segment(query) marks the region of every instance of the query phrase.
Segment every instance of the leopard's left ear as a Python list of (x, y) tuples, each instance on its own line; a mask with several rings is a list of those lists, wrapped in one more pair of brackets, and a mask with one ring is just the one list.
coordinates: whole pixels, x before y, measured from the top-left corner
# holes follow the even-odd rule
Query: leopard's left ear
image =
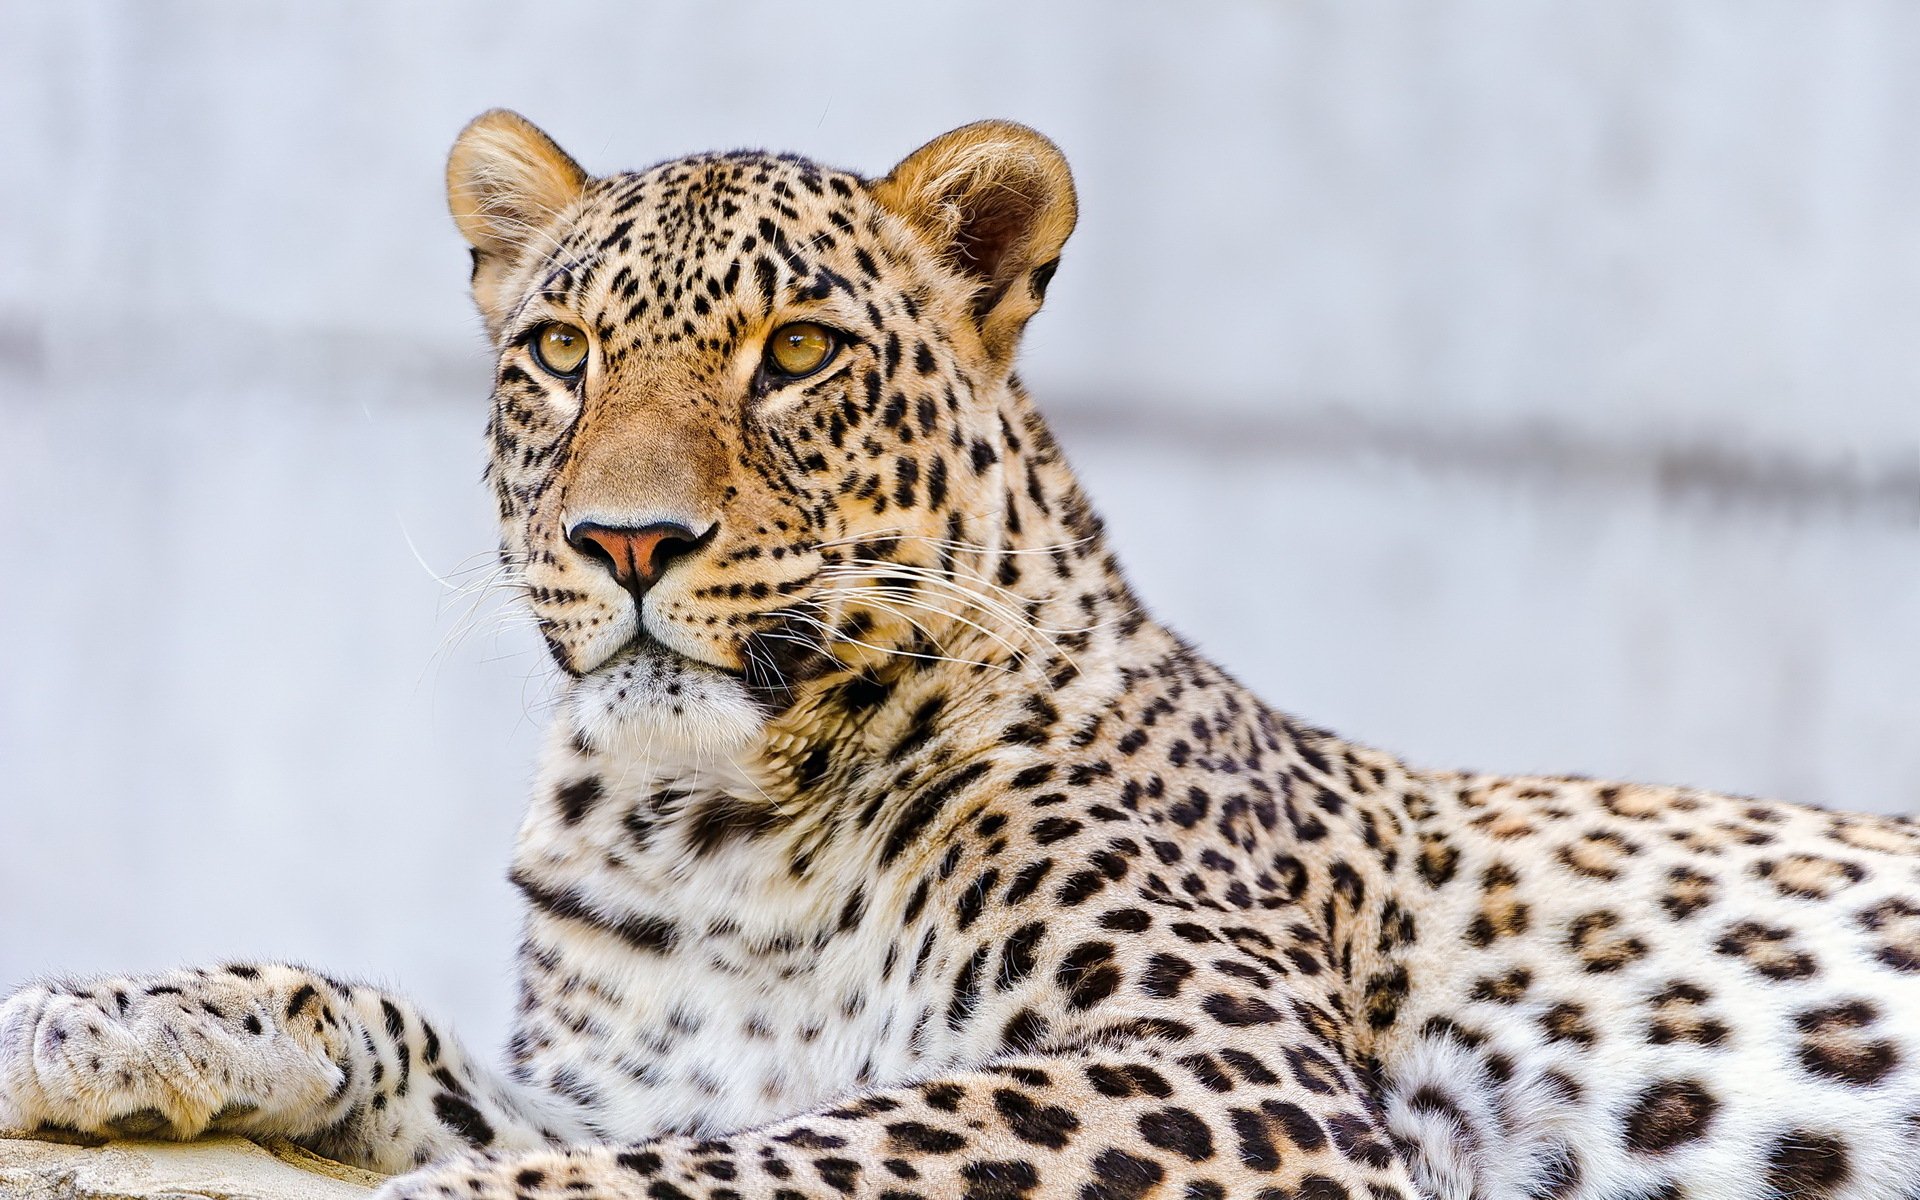
[(493, 334), (514, 298), (502, 293), (505, 278), (527, 247), (542, 241), (551, 244), (550, 228), (559, 214), (581, 196), (589, 178), (584, 170), (540, 129), (516, 113), (497, 108), (479, 116), (463, 129), (452, 148), (447, 167), (448, 202), (456, 225), (472, 248), (473, 266), (471, 281), (474, 299)]
[(918, 230), (953, 269), (978, 284), (972, 307), (984, 347), (998, 362), (1009, 363), (1023, 326), (1038, 309), (1078, 213), (1073, 182), (1064, 156), (1051, 141), (1026, 126), (1004, 121), (983, 121), (943, 134), (911, 154), (870, 189), (876, 200)]

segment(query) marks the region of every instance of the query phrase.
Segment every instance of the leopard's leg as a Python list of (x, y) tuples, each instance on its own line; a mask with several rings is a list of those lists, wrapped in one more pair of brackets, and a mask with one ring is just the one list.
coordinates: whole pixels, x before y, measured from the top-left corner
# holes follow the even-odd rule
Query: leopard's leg
[(479, 1067), (462, 1048), (397, 996), (293, 966), (234, 964), (154, 976), (38, 984), (24, 988), (0, 1004), (0, 1128), (64, 1127), (89, 1132), (190, 1137), (212, 1128), (249, 1134), (284, 1136), (328, 1156), (386, 1171), (406, 1170), (472, 1147), (526, 1150), (580, 1136), (582, 1128), (561, 1107)]
[(721, 1138), (668, 1137), (628, 1147), (589, 1147), (455, 1160), (390, 1182), (376, 1200), (576, 1200), (581, 1196), (691, 1200), (905, 1200), (1115, 1200), (1146, 1196), (1197, 1200), (1260, 1195), (1303, 1200), (1408, 1200), (1421, 1195), (1346, 1071), (1324, 1057), (1305, 1072), (1243, 1052), (1150, 1047), (1008, 1057), (987, 1067), (854, 1096), (829, 1109)]

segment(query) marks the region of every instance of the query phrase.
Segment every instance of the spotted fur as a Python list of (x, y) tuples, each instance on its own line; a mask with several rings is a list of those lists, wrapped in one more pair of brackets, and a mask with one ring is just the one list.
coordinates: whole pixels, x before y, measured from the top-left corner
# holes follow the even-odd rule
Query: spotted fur
[[(1920, 1194), (1920, 849), (1913, 824), (1685, 790), (1424, 771), (1278, 714), (1145, 614), (1011, 363), (1075, 218), (1071, 183), (1057, 150), (1027, 129), (993, 122), (945, 134), (877, 181), (762, 152), (703, 155), (594, 180), (519, 117), (494, 112), (461, 135), (448, 181), (498, 365), (489, 439), (505, 569), (524, 593), (569, 684), (511, 872), (527, 903), (517, 1021), (504, 1072), (485, 1070), (401, 997), (299, 968), (259, 965), (29, 987), (0, 1007), (0, 1118), (89, 1129), (271, 1132), (402, 1176), (388, 1195), (458, 1197), (1223, 1199), (1900, 1197)], [(651, 587), (627, 587), (573, 537), (583, 522), (686, 532)], [(840, 332), (838, 357), (803, 380), (768, 373), (762, 350), (774, 329), (802, 320)], [(533, 344), (552, 321), (578, 326), (593, 348), (577, 379), (543, 368)]]

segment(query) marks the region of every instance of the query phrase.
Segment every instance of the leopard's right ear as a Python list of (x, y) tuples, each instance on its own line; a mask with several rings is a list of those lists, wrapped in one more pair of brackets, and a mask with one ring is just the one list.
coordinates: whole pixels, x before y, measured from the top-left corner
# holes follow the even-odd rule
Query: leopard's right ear
[(513, 298), (503, 294), (504, 281), (530, 245), (547, 240), (557, 216), (581, 196), (589, 178), (579, 165), (542, 131), (517, 113), (497, 108), (478, 116), (462, 130), (452, 149), (447, 166), (448, 203), (457, 227), (473, 249), (472, 293), (490, 332), (496, 333)]

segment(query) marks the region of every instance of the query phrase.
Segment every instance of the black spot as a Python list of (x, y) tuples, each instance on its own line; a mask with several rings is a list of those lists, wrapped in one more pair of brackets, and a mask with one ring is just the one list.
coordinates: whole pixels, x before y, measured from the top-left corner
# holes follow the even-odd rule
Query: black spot
[(1224, 993), (1215, 993), (1205, 998), (1202, 1008), (1221, 1024), (1234, 1027), (1273, 1024), (1281, 1020), (1282, 1014), (1269, 1003), (1258, 997), (1247, 997)]
[(686, 843), (696, 857), (703, 857), (733, 840), (752, 840), (773, 829), (778, 821), (776, 812), (768, 805), (742, 803), (729, 798), (703, 802), (686, 815)]
[(1401, 1006), (1410, 992), (1410, 977), (1403, 964), (1389, 972), (1374, 976), (1367, 983), (1363, 1001), (1368, 1027), (1377, 1030), (1389, 1028), (1397, 1021)]
[(929, 895), (930, 881), (923, 876), (910, 894), (904, 909), (902, 925), (910, 925), (917, 920), (924, 907)]
[(1149, 1145), (1179, 1154), (1193, 1162), (1203, 1162), (1214, 1155), (1214, 1143), (1208, 1126), (1192, 1111), (1179, 1106), (1147, 1111), (1137, 1120), (1141, 1135)]
[(1075, 873), (1064, 882), (1058, 892), (1057, 897), (1060, 904), (1067, 907), (1078, 906), (1107, 886), (1108, 880), (1104, 873), (1096, 869), (1087, 869)]
[(1119, 932), (1134, 933), (1143, 932), (1151, 926), (1152, 918), (1145, 910), (1137, 908), (1127, 908), (1110, 911), (1102, 915), (1099, 922), (1102, 928)]
[(1716, 951), (1723, 955), (1744, 960), (1751, 969), (1766, 978), (1784, 981), (1805, 979), (1817, 973), (1818, 967), (1813, 955), (1794, 945), (1791, 930), (1766, 925), (1747, 919), (1729, 926), (1715, 945)]
[(1878, 1015), (1871, 1003), (1856, 1000), (1802, 1012), (1795, 1020), (1803, 1036), (1797, 1056), (1807, 1071), (1855, 1086), (1872, 1086), (1886, 1076), (1900, 1061), (1896, 1043), (1884, 1038), (1869, 1038), (1862, 1032), (1874, 1025)]
[(1539, 1022), (1550, 1041), (1562, 1041), (1581, 1046), (1591, 1046), (1598, 1036), (1587, 1021), (1584, 1007), (1574, 1002), (1561, 1002), (1553, 1006), (1540, 1015)]
[(987, 868), (962, 894), (956, 908), (957, 929), (963, 931), (971, 927), (982, 913), (988, 896), (999, 881), (999, 871), (995, 868)]
[(947, 1024), (957, 1032), (971, 1016), (978, 997), (980, 973), (991, 950), (989, 945), (983, 944), (977, 948), (973, 954), (962, 967), (956, 978), (947, 1012)]
[(797, 785), (801, 790), (811, 789), (824, 777), (831, 763), (831, 752), (825, 744), (813, 747), (802, 760), (798, 769)]
[(1006, 894), (1006, 901), (1011, 904), (1020, 902), (1032, 895), (1053, 867), (1053, 859), (1044, 858), (1028, 864), (1020, 870), (1008, 887)]
[(1327, 1128), (1335, 1148), (1345, 1157), (1378, 1169), (1385, 1168), (1392, 1160), (1392, 1152), (1378, 1135), (1375, 1126), (1365, 1118), (1355, 1113), (1335, 1113), (1327, 1118)]
[(921, 1093), (926, 1104), (933, 1110), (950, 1113), (957, 1112), (959, 1105), (965, 1094), (960, 1086), (948, 1083), (937, 1083), (923, 1086)]
[(663, 1164), (660, 1155), (651, 1151), (631, 1151), (618, 1154), (616, 1161), (619, 1166), (645, 1176), (657, 1173)]
[(1164, 1169), (1154, 1161), (1112, 1147), (1101, 1152), (1092, 1162), (1093, 1180), (1081, 1187), (1078, 1200), (1137, 1200), (1153, 1191), (1164, 1177)]
[(667, 954), (677, 946), (678, 929), (675, 923), (664, 918), (651, 916), (610, 917), (602, 913), (583, 895), (571, 889), (555, 890), (535, 882), (529, 875), (517, 870), (509, 877), (533, 906), (553, 916), (579, 922), (616, 936), (634, 948), (653, 953)]
[(1227, 1046), (1219, 1051), (1220, 1059), (1248, 1083), (1263, 1086), (1279, 1084), (1282, 1080), (1253, 1054)]
[(1037, 947), (1045, 936), (1045, 926), (1039, 922), (1031, 922), (1016, 929), (1008, 938), (1003, 947), (1001, 961), (996, 980), (997, 989), (1003, 991), (1010, 990), (1029, 977), (1035, 968)]
[(1013, 1089), (1004, 1088), (993, 1091), (994, 1106), (1011, 1132), (1022, 1141), (1056, 1150), (1062, 1149), (1068, 1144), (1069, 1136), (1080, 1129), (1080, 1121), (1071, 1111), (1062, 1107), (1036, 1103), (1029, 1095)]
[(1234, 1090), (1235, 1085), (1232, 1079), (1221, 1067), (1219, 1063), (1212, 1055), (1203, 1052), (1185, 1056), (1177, 1061), (1187, 1069), (1202, 1086), (1219, 1093), (1228, 1093)]
[(1346, 1090), (1339, 1071), (1327, 1057), (1308, 1045), (1288, 1045), (1283, 1051), (1288, 1067), (1296, 1082), (1307, 1091), (1319, 1095), (1333, 1095)]
[(1023, 1053), (1035, 1050), (1046, 1037), (1050, 1028), (1050, 1022), (1042, 1015), (1029, 1008), (1022, 1008), (1006, 1023), (1001, 1036), (1001, 1047), (1007, 1053)]
[[(1036, 1171), (1030, 1163), (1020, 1160), (971, 1161), (961, 1168), (960, 1174), (966, 1185), (963, 1200), (1021, 1200), (1029, 1195), (1039, 1182)], [(776, 1200), (785, 1199), (776, 1195)]]
[(1419, 872), (1429, 887), (1437, 889), (1447, 884), (1456, 876), (1461, 855), (1458, 849), (1445, 840), (1443, 835), (1436, 833), (1423, 834), (1418, 861)]
[(1250, 1109), (1234, 1108), (1229, 1112), (1239, 1144), (1238, 1151), (1241, 1162), (1252, 1170), (1270, 1172), (1278, 1168), (1280, 1159), (1270, 1136), (1267, 1121), (1261, 1113)]
[(576, 825), (603, 794), (602, 780), (591, 776), (565, 784), (556, 790), (554, 800), (563, 822), (568, 825)]
[(1832, 1195), (1850, 1179), (1851, 1169), (1846, 1144), (1839, 1137), (1797, 1129), (1778, 1137), (1769, 1152), (1767, 1179), (1779, 1196), (1800, 1200), (1821, 1200)]
[(1141, 978), (1140, 985), (1143, 991), (1156, 998), (1167, 999), (1177, 996), (1184, 983), (1194, 972), (1193, 964), (1181, 957), (1170, 953), (1158, 953), (1151, 958)]
[(1067, 991), (1068, 1003), (1073, 1009), (1084, 1011), (1110, 996), (1118, 987), (1121, 977), (1120, 969), (1112, 961), (1115, 946), (1107, 942), (1088, 942), (1075, 947), (1064, 958), (1056, 973), (1056, 981)]
[(1202, 789), (1196, 786), (1190, 788), (1186, 799), (1169, 806), (1167, 813), (1169, 819), (1184, 828), (1191, 828), (1205, 818), (1210, 806), (1210, 796)]
[(891, 695), (892, 685), (860, 675), (840, 689), (841, 706), (855, 712), (876, 707), (885, 702)]
[(1327, 1137), (1319, 1122), (1303, 1108), (1290, 1102), (1274, 1100), (1266, 1100), (1261, 1103), (1261, 1111), (1272, 1121), (1277, 1123), (1289, 1141), (1299, 1148), (1309, 1151), (1317, 1150), (1326, 1144)]
[(856, 886), (843, 906), (837, 924), (838, 931), (844, 932), (854, 929), (860, 924), (866, 914), (867, 898), (864, 888)]
[(1673, 1080), (1653, 1084), (1640, 1093), (1625, 1116), (1625, 1139), (1629, 1148), (1640, 1153), (1654, 1154), (1663, 1153), (1706, 1136), (1719, 1107), (1716, 1099), (1697, 1080)]
[(1085, 826), (1080, 822), (1066, 817), (1050, 816), (1036, 823), (1032, 830), (1034, 838), (1039, 844), (1048, 845), (1072, 836), (1077, 833)]
[(904, 1151), (943, 1154), (956, 1152), (967, 1147), (968, 1139), (959, 1133), (909, 1121), (886, 1125), (890, 1148)]
[(917, 460), (902, 456), (895, 460), (895, 487), (893, 497), (895, 503), (903, 508), (913, 505), (919, 475), (919, 465)]
[(921, 746), (932, 737), (938, 728), (937, 720), (945, 704), (945, 698), (935, 694), (923, 701), (908, 718), (905, 731), (900, 738), (887, 752), (888, 760), (896, 760), (902, 758)]
[(443, 1125), (469, 1143), (479, 1148), (492, 1144), (495, 1135), (493, 1129), (476, 1108), (466, 1100), (442, 1091), (434, 1096), (432, 1106), (438, 1119)]
[(861, 1170), (861, 1164), (854, 1160), (840, 1157), (824, 1157), (813, 1161), (814, 1169), (822, 1180), (837, 1191), (849, 1195), (855, 1192)]

